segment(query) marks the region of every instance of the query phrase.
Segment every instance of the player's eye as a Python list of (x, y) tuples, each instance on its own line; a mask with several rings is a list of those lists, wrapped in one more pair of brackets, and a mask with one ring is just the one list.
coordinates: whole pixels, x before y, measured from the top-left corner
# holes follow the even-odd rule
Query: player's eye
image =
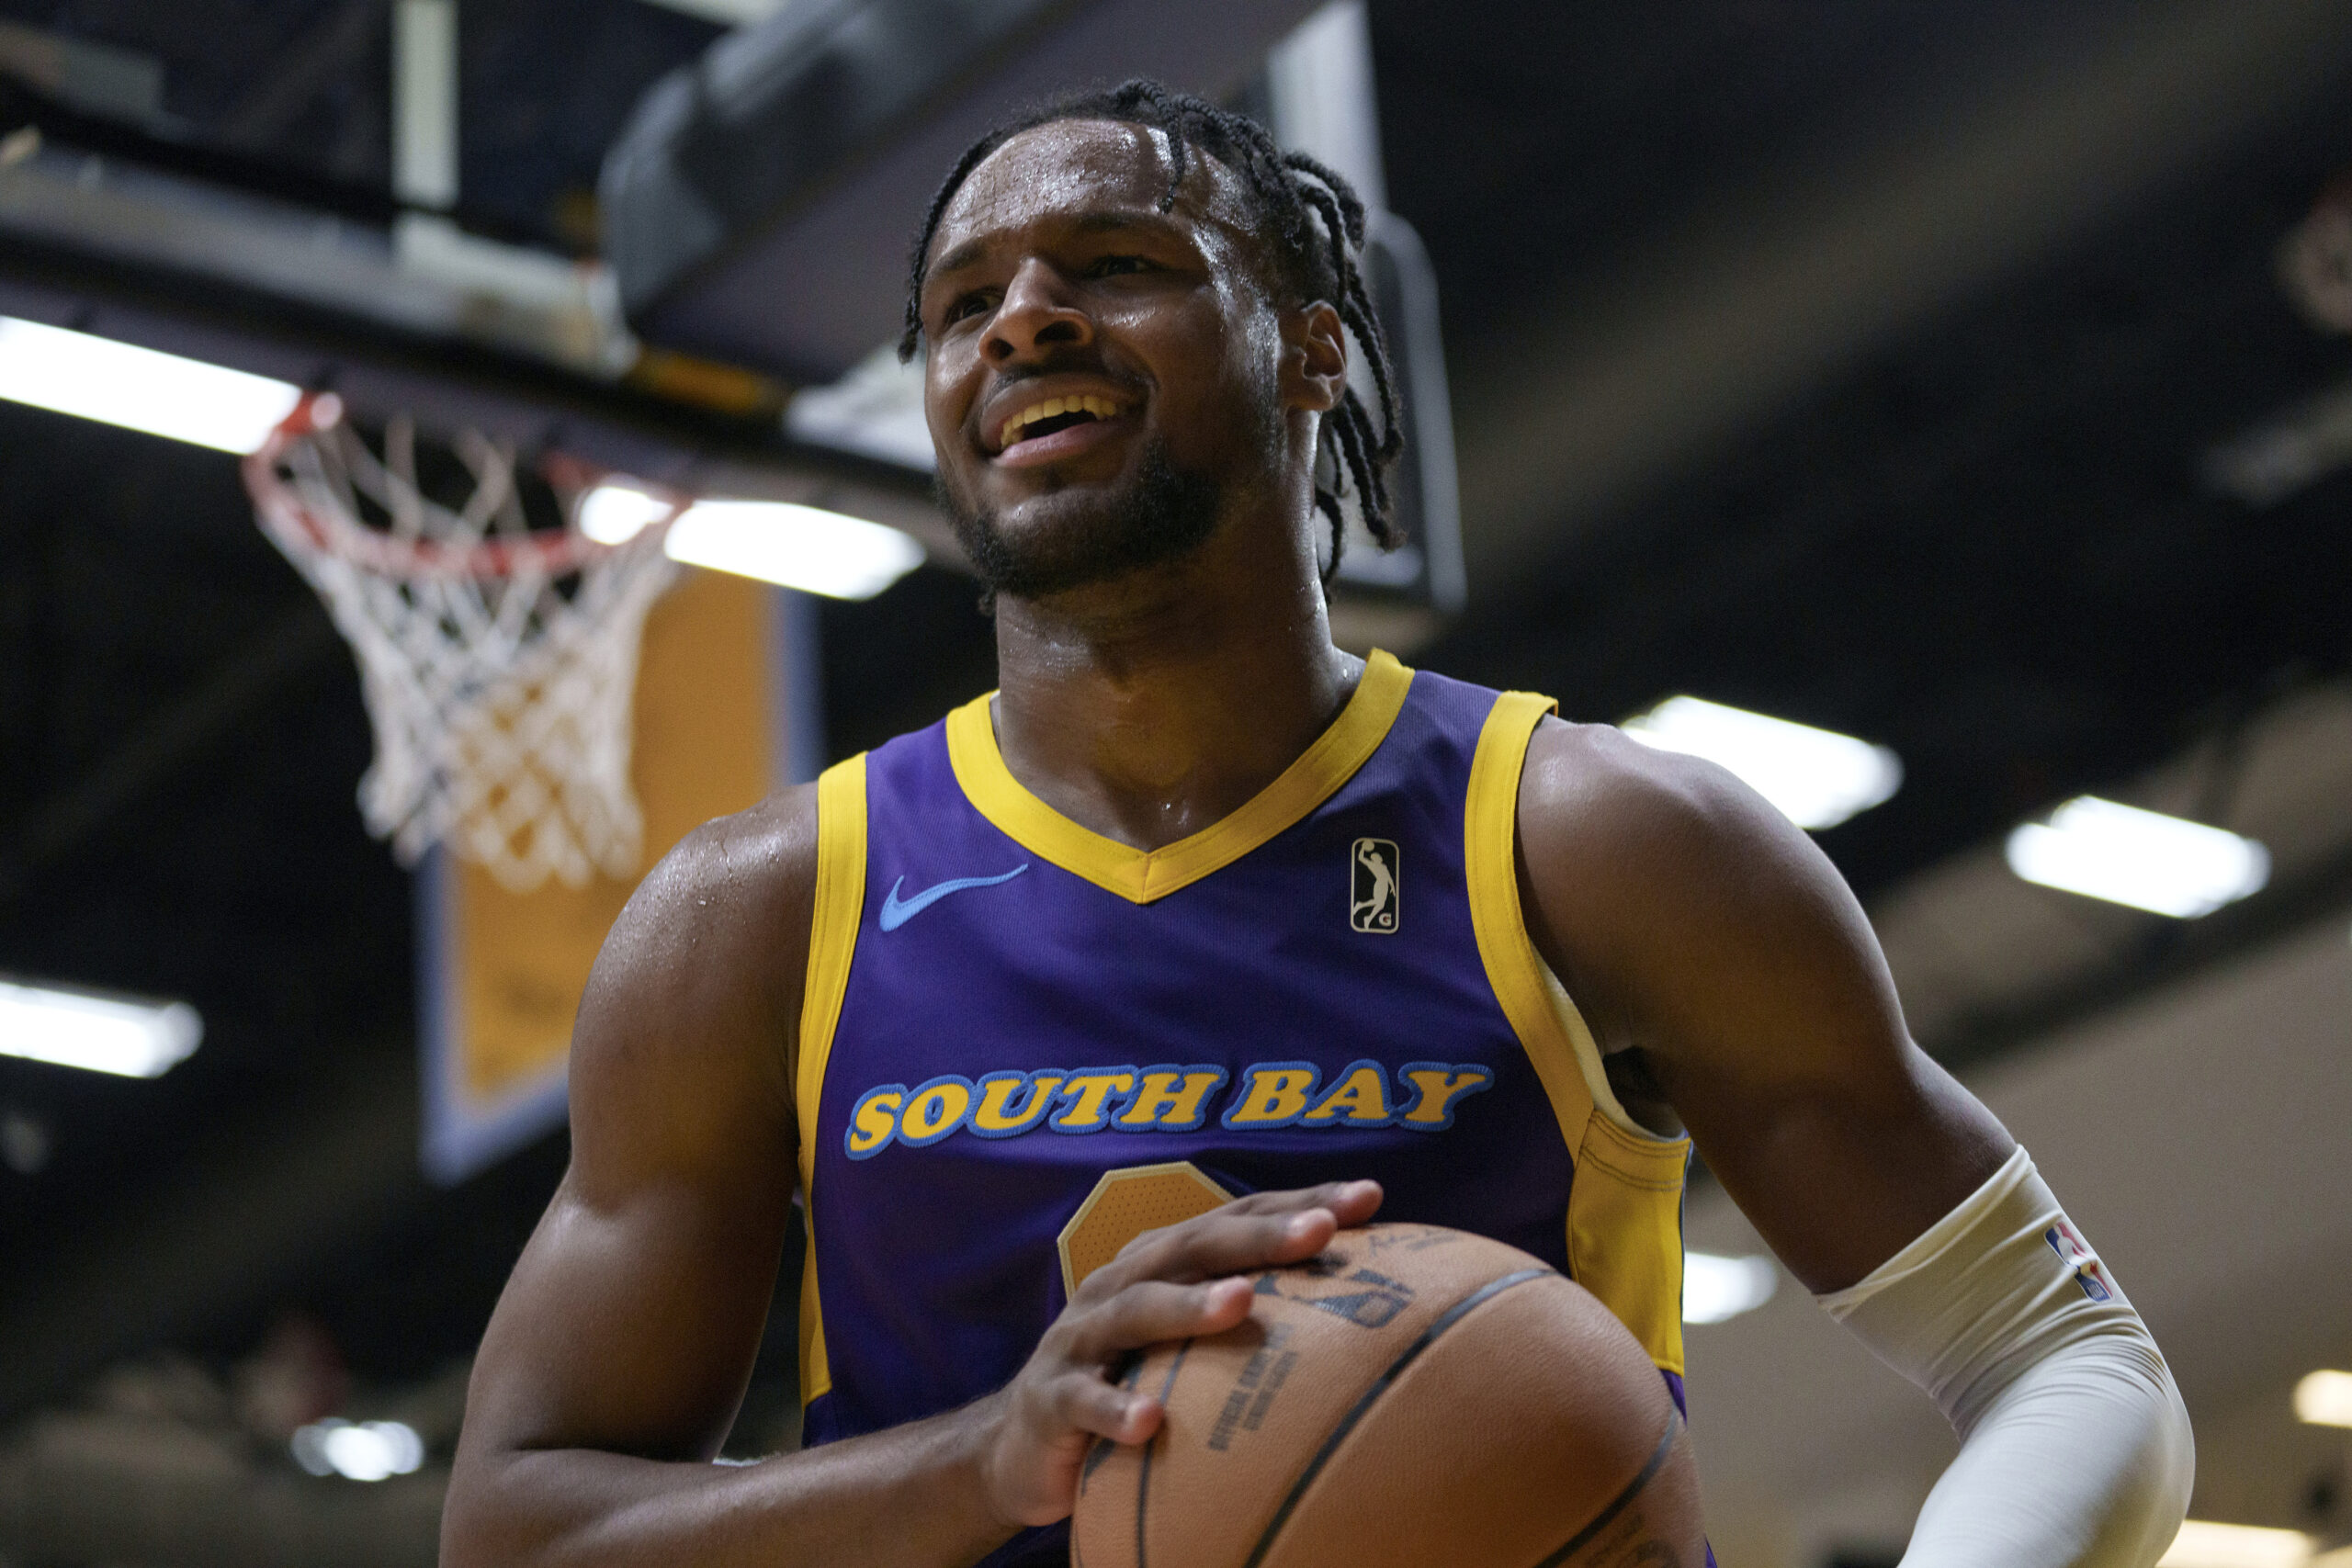
[(1089, 276), (1104, 276), (1128, 275), (1150, 270), (1153, 265), (1147, 257), (1130, 254), (1114, 254), (1098, 258), (1089, 267)]
[(950, 301), (943, 313), (943, 324), (951, 325), (970, 316), (985, 312), (989, 307), (988, 297), (983, 291), (974, 291), (957, 297)]

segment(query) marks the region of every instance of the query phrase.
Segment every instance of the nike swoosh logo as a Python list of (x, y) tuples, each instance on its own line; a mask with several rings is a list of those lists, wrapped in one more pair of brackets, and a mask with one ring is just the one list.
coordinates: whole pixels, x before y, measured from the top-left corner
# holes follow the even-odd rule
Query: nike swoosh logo
[(1003, 884), (1029, 869), (1027, 862), (1009, 872), (995, 875), (950, 879), (922, 890), (911, 897), (902, 900), (899, 894), (905, 879), (900, 876), (888, 892), (879, 915), (880, 929), (886, 932), (895, 930), (936, 901), (956, 892)]

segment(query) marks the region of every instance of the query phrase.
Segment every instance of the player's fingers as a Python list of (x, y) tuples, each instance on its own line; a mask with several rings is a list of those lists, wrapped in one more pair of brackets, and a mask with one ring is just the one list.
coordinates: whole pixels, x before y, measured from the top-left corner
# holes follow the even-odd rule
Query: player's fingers
[(1183, 1285), (1148, 1280), (1129, 1286), (1074, 1321), (1062, 1352), (1071, 1359), (1099, 1367), (1122, 1352), (1164, 1342), (1223, 1332), (1247, 1316), (1252, 1290), (1247, 1280), (1226, 1278), (1204, 1284)]
[(1378, 1208), (1385, 1195), (1378, 1182), (1367, 1179), (1332, 1181), (1304, 1189), (1266, 1191), (1248, 1195), (1227, 1205), (1222, 1212), (1261, 1214), (1283, 1213), (1315, 1208), (1330, 1211), (1342, 1227), (1363, 1224)]
[(1137, 1238), (1130, 1247), (1089, 1278), (1076, 1299), (1084, 1302), (1105, 1301), (1136, 1282), (1146, 1280), (1194, 1282), (1298, 1260), (1322, 1248), (1339, 1225), (1329, 1209), (1303, 1208), (1289, 1213), (1237, 1213), (1228, 1207)]
[[(1261, 1217), (1293, 1215), (1318, 1208), (1332, 1214), (1334, 1224), (1340, 1228), (1367, 1223), (1385, 1197), (1377, 1181), (1360, 1179), (1325, 1183), (1310, 1188), (1254, 1193), (1232, 1201), (1204, 1216), (1171, 1226), (1144, 1232), (1130, 1239), (1115, 1256), (1124, 1259), (1160, 1242), (1168, 1231), (1200, 1225), (1222, 1216), (1247, 1215)], [(1291, 1233), (1270, 1233), (1279, 1244), (1288, 1241)]]
[(1158, 1427), (1163, 1412), (1157, 1399), (1131, 1389), (1107, 1383), (1097, 1376), (1072, 1371), (1055, 1379), (1042, 1393), (1042, 1403), (1049, 1427), (1059, 1431), (1077, 1430), (1126, 1444), (1145, 1441)]

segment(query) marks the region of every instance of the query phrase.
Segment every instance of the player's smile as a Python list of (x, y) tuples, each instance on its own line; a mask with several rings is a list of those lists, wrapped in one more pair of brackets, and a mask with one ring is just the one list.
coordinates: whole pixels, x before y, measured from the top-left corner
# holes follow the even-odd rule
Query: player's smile
[(1077, 121), (1017, 136), (981, 164), (941, 220), (920, 299), (929, 353), (927, 402), (941, 457), (941, 480), (959, 512), (988, 514), (1012, 536), (1037, 540), (1100, 527), (1099, 509), (1132, 493), (1153, 450), (1186, 472), (1258, 467), (1261, 419), (1250, 415), (1279, 345), (1256, 280), (1236, 248), (1245, 242), (1230, 173), (1204, 159), (1193, 166), (1185, 200), (1162, 212), (1169, 175), (1164, 147), (1133, 128)]
[(1142, 397), (1102, 377), (1062, 373), (1026, 378), (1006, 386), (982, 402), (978, 418), (980, 447), (996, 466), (1013, 468), (1035, 467), (1058, 462), (1129, 435), (1138, 428)]

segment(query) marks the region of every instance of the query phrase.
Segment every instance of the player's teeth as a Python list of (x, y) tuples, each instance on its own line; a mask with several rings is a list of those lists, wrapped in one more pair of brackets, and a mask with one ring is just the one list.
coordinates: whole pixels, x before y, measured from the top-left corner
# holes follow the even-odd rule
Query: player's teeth
[(1119, 405), (1108, 399), (1089, 393), (1046, 400), (1029, 406), (1007, 421), (1002, 428), (1001, 446), (1009, 446), (1023, 438), (1023, 433), (1028, 424), (1067, 413), (1084, 412), (1101, 419), (1115, 417)]

